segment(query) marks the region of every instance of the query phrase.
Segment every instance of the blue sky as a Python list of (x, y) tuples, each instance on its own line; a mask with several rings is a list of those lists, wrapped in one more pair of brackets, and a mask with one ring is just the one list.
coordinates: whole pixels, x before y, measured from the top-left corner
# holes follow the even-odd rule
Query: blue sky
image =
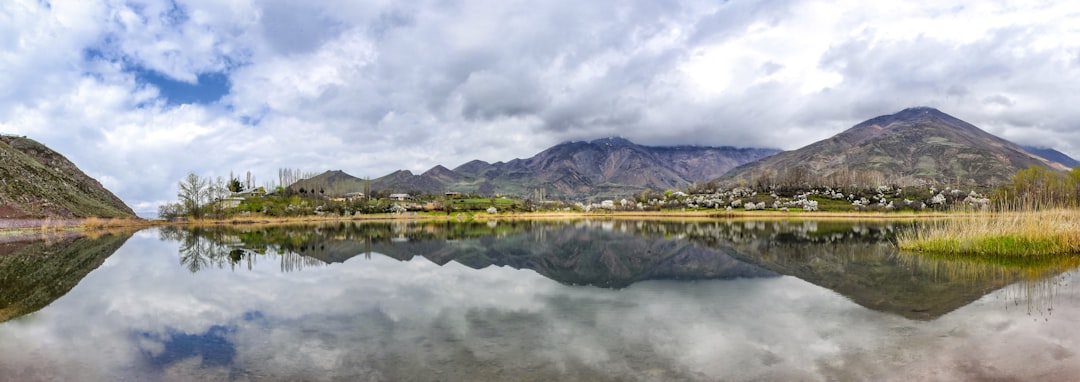
[(137, 82), (144, 83), (157, 88), (167, 105), (174, 106), (185, 104), (198, 104), (205, 105), (217, 102), (225, 95), (229, 93), (230, 84), (227, 73), (220, 72), (198, 73), (195, 82), (187, 82), (178, 80), (154, 71), (140, 68), (132, 70)]
[(616, 136), (651, 145), (697, 144), (795, 148), (828, 137), (866, 119), (918, 105), (933, 106), (1017, 143), (1054, 147), (1074, 156), (1080, 155), (1080, 49), (1079, 6), (1069, 3), (928, 1), (902, 2), (817, 1), (447, 1), (124, 0), (49, 1), (13, 0), (0, 7), (0, 132), (27, 135), (61, 152), (135, 208), (145, 212), (175, 198), (175, 185), (189, 170), (211, 177), (251, 171), (259, 184), (274, 180), (280, 167), (316, 172), (338, 168), (354, 175), (377, 177), (401, 168), (419, 172), (439, 164), (452, 168), (473, 159), (500, 161), (529, 156), (558, 142)]

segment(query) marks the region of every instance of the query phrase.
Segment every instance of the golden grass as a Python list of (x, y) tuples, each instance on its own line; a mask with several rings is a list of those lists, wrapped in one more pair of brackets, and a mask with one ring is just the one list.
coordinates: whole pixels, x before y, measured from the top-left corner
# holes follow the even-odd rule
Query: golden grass
[(144, 227), (150, 224), (148, 221), (142, 219), (120, 218), (107, 218), (89, 217), (81, 220), (75, 227), (76, 229), (87, 230), (106, 230), (115, 228), (134, 227)]
[(1074, 254), (1080, 254), (1080, 210), (1064, 208), (1050, 208), (1016, 211), (955, 213), (951, 218), (927, 222), (910, 231), (900, 233), (897, 238), (898, 247), (903, 250), (968, 255), (1022, 257)]

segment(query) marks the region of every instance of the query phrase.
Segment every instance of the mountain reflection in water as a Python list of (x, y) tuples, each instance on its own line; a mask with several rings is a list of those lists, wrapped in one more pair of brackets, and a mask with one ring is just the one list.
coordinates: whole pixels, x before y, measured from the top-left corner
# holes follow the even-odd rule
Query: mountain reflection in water
[(772, 221), (657, 222), (604, 220), (565, 222), (524, 221), (473, 223), (344, 223), (316, 226), (222, 227), (189, 230), (163, 229), (161, 238), (180, 242), (181, 263), (193, 272), (208, 267), (250, 268), (255, 261), (279, 261), (282, 271), (296, 271), (308, 267), (344, 262), (356, 256), (371, 257), (373, 252), (406, 262), (418, 256), (441, 266), (453, 261), (477, 270), (492, 266), (528, 269), (563, 284), (623, 288), (643, 280), (694, 280), (792, 276), (834, 291), (867, 308), (920, 320), (934, 319), (1014, 282), (1022, 282), (1031, 295), (1016, 297), (1026, 303), (1029, 310), (1043, 312), (1052, 301), (1054, 276), (1080, 265), (1076, 257), (1049, 258), (1034, 263), (1006, 264), (960, 258), (944, 258), (899, 252), (891, 241), (897, 230), (910, 227), (911, 223), (796, 222)]
[(1076, 260), (1064, 257), (1017, 263), (1007, 259), (963, 259), (896, 252), (890, 240), (911, 223), (749, 222), (740, 221), (666, 222), (597, 220), (564, 222), (386, 223), (280, 227), (251, 226), (185, 230), (160, 228), (134, 234), (0, 245), (0, 276), (6, 322), (0, 322), (0, 381), (49, 380), (371, 380), (380, 381), (473, 380), (690, 381), (739, 380), (959, 380), (1004, 379), (1069, 380), (1080, 374), (1080, 336), (1073, 328), (1080, 319), (1080, 293), (1074, 286)]
[(55, 236), (48, 236), (42, 240), (26, 238), (12, 241), (0, 242), (0, 323), (41, 309), (67, 293), (78, 284), (81, 279), (98, 267), (133, 235), (128, 233), (113, 233), (92, 237), (73, 234), (63, 234)]

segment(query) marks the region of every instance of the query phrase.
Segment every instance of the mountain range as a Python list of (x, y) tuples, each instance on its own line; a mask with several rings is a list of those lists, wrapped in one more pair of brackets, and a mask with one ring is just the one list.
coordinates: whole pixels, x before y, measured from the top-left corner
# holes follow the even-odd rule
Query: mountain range
[[(864, 121), (834, 136), (795, 150), (782, 152), (774, 149), (688, 146), (664, 147), (642, 146), (621, 138), (607, 138), (586, 142), (566, 142), (547, 149), (530, 158), (491, 163), (475, 159), (453, 169), (438, 165), (418, 175), (403, 169), (370, 181), (370, 190), (403, 193), (429, 193), (456, 192), (488, 195), (499, 194), (536, 197), (539, 189), (549, 198), (626, 197), (647, 190), (684, 189), (691, 184), (711, 182), (729, 186), (741, 184), (807, 186), (881, 185), (887, 183), (904, 186), (933, 184), (993, 186), (1007, 181), (1019, 170), (1032, 166), (1066, 170), (1079, 164), (1076, 160), (1054, 149), (1020, 146), (986, 132), (971, 124), (933, 108), (915, 107)], [(340, 171), (330, 171), (294, 184), (292, 188), (333, 190), (338, 193), (361, 190), (364, 181)]]
[[(425, 193), (462, 192), (488, 195), (499, 194), (533, 197), (538, 189), (549, 197), (616, 197), (634, 194), (646, 190), (684, 189), (694, 183), (706, 181), (720, 176), (736, 166), (775, 154), (780, 151), (774, 149), (688, 146), (656, 147), (639, 145), (622, 138), (606, 138), (585, 142), (566, 142), (547, 149), (530, 158), (491, 163), (475, 159), (452, 170), (440, 165), (416, 175), (405, 169), (371, 180), (371, 189), (384, 192)], [(351, 189), (360, 191), (361, 180), (339, 171), (329, 171), (314, 177), (296, 183), (289, 188), (321, 189), (339, 192)], [(341, 183), (352, 187), (340, 187)]]

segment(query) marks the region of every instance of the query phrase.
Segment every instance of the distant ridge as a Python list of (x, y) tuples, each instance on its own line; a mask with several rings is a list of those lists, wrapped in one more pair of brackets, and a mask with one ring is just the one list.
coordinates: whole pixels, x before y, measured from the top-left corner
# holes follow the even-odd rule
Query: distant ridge
[[(371, 180), (371, 190), (398, 193), (434, 193), (453, 192), (534, 197), (539, 191), (546, 198), (628, 197), (646, 190), (684, 189), (694, 183), (712, 179), (739, 165), (777, 153), (776, 149), (683, 146), (657, 147), (639, 145), (623, 138), (614, 137), (587, 141), (565, 142), (547, 149), (530, 158), (491, 163), (475, 159), (452, 169), (439, 165), (417, 175), (405, 169)], [(341, 180), (346, 184), (356, 184), (357, 178)], [(320, 188), (341, 188), (322, 182)], [(301, 183), (308, 188), (317, 183)], [(325, 174), (315, 178), (324, 179), (330, 176)]]
[(949, 184), (994, 185), (1003, 183), (1019, 170), (1032, 166), (1041, 166), (1063, 171), (1066, 166), (1031, 153), (1013, 143), (988, 133), (971, 124), (933, 108), (916, 106), (893, 114), (876, 117), (856, 125), (834, 136), (798, 149), (784, 152), (737, 168), (717, 180), (726, 184), (754, 182), (765, 178), (774, 183), (798, 183), (815, 185), (850, 184), (853, 179), (901, 185), (926, 184)]
[(1028, 152), (1035, 154), (1048, 160), (1056, 162), (1070, 168), (1074, 168), (1080, 166), (1080, 162), (1073, 158), (1052, 148), (1045, 147), (1021, 146)]

